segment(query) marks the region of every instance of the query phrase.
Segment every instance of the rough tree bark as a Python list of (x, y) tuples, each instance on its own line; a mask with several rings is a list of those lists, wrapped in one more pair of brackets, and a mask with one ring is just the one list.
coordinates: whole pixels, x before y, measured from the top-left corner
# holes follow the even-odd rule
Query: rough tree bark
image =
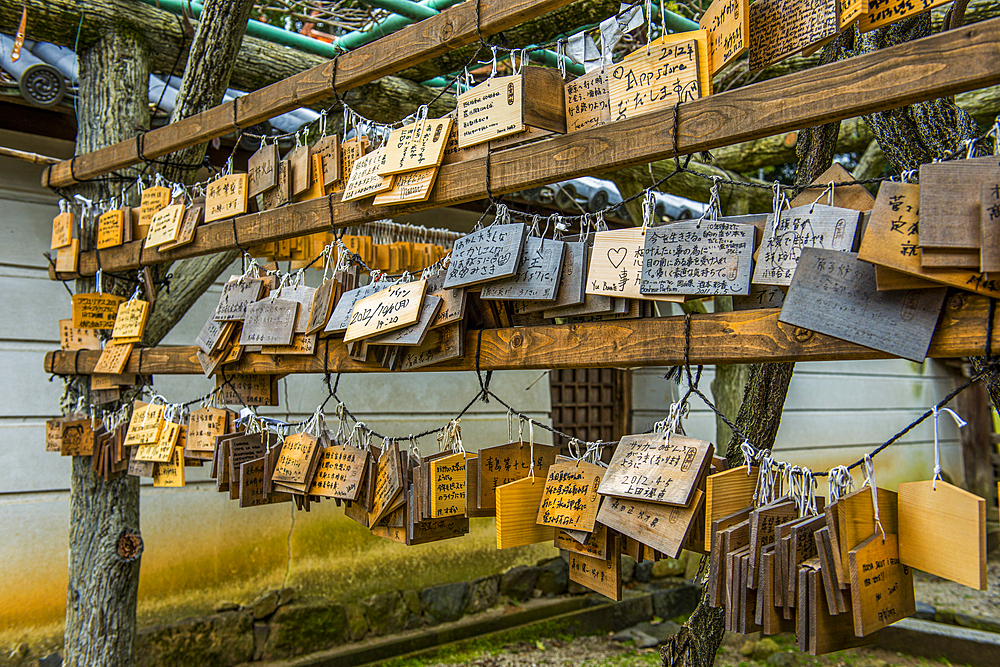
[[(137, 477), (123, 476), (106, 482), (92, 471), (90, 457), (73, 457), (70, 498), (69, 572), (63, 664), (69, 667), (115, 667), (132, 664), (140, 559), (126, 560), (119, 554), (119, 541), (139, 534), (139, 485)], [(78, 117), (77, 155), (131, 137), (148, 125), (148, 44), (140, 34), (124, 26), (117, 26), (81, 53)], [(87, 186), (89, 196), (101, 195), (94, 186)]]

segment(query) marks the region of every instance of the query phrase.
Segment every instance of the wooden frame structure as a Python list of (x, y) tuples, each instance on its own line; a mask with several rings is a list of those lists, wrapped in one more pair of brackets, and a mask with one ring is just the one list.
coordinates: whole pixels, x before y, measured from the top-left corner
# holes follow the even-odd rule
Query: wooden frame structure
[[(506, 193), (591, 173), (691, 153), (945, 96), (1000, 83), (1000, 17), (934, 35), (879, 51), (703, 98), (680, 106), (677, 113), (653, 114), (490, 153), (485, 157), (444, 165), (428, 202), (386, 208), (356, 202), (340, 203), (339, 193), (199, 227), (194, 242), (169, 253), (143, 249), (141, 240), (100, 252), (100, 267), (120, 271), (338, 228), (404, 213), (484, 198), (488, 163), (493, 193)], [(318, 67), (248, 95), (146, 134), (144, 155), (150, 159), (273, 116), (367, 82), (477, 39), (477, 24), (485, 36), (565, 4), (568, 0), (479, 0), (457, 6)], [(571, 367), (622, 367), (676, 365), (685, 362), (685, 317), (493, 329), (467, 334), (464, 357), (418, 371), (475, 370), (477, 355), (481, 370)], [(779, 310), (766, 309), (691, 317), (689, 361), (696, 364), (888, 358), (892, 355), (778, 322)], [(930, 347), (929, 357), (950, 357), (984, 354), (988, 298), (963, 293), (950, 296)], [(266, 374), (340, 372), (382, 372), (388, 369), (350, 360), (343, 342), (326, 339), (315, 356), (245, 355), (230, 372)], [(124, 372), (150, 374), (202, 374), (193, 346), (135, 349)], [(88, 179), (139, 162), (136, 142), (128, 141), (75, 158), (73, 176)], [(101, 351), (53, 351), (45, 356), (45, 371), (58, 374), (91, 374)], [(68, 161), (49, 167), (42, 183), (62, 187), (74, 182)], [(97, 273), (97, 251), (81, 252), (78, 274), (59, 274), (60, 278)]]

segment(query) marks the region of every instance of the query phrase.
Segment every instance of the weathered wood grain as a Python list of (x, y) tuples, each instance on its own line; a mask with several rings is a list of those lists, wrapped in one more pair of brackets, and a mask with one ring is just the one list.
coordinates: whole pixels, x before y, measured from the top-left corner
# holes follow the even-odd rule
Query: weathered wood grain
[[(976, 89), (1000, 82), (1000, 54), (994, 46), (1000, 38), (1000, 17), (878, 51), (718, 94), (682, 105), (679, 110), (677, 148), (683, 155)], [(497, 195), (592, 173), (596, 167), (607, 170), (671, 157), (674, 153), (673, 112), (646, 115), (493, 153), (490, 157), (491, 191)], [(339, 228), (409, 212), (476, 200), (485, 196), (486, 157), (442, 165), (434, 191), (428, 201), (390, 208), (372, 206), (355, 202), (342, 204), (320, 198), (236, 219), (235, 226), (240, 244), (254, 244), (329, 230), (331, 222)], [(196, 256), (235, 247), (232, 221), (200, 226), (193, 243), (168, 253), (142, 252), (140, 243), (131, 243), (101, 252), (103, 269), (115, 271)], [(92, 276), (98, 268), (94, 253), (81, 253), (80, 272)], [(83, 170), (82, 157), (77, 159), (77, 175), (96, 176)], [(968, 66), (953, 67), (958, 60)]]

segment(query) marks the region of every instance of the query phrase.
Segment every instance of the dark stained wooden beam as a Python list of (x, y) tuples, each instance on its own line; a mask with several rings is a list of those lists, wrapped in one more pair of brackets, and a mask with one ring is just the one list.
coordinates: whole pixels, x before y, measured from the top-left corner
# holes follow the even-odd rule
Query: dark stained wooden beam
[[(666, 317), (578, 324), (550, 325), (488, 330), (483, 331), (479, 368), (489, 370), (665, 366), (684, 363), (685, 317)], [(888, 354), (779, 322), (777, 308), (691, 316), (691, 364), (848, 360), (891, 358)], [(929, 357), (956, 357), (984, 354), (988, 298), (956, 292), (948, 297), (929, 350)], [(351, 361), (341, 340), (321, 339), (316, 356), (245, 354), (238, 364), (226, 367), (228, 373), (273, 374), (339, 372), (351, 373), (386, 372), (379, 364)], [(152, 348), (134, 351), (124, 372), (163, 375), (202, 374), (193, 346)], [(97, 351), (56, 351), (45, 354), (45, 372), (60, 374), (90, 374), (101, 352)], [(416, 370), (423, 371), (474, 371), (478, 332), (468, 332), (462, 358)], [(994, 336), (1000, 336), (1000, 323), (995, 324)]]
[[(480, 34), (489, 36), (569, 3), (573, 0), (469, 0), (429, 18), (346, 53), (333, 60), (216, 107), (147, 133), (143, 139), (142, 153), (147, 158), (155, 158), (250, 126), (278, 115), (373, 81), (477, 40)], [(49, 187), (66, 187), (77, 181), (95, 177), (141, 162), (136, 141), (124, 141), (75, 158), (52, 166), (43, 174), (43, 185)]]
[[(680, 106), (677, 152), (686, 154), (964, 92), (1000, 82), (1000, 17), (871, 53), (700, 99)], [(101, 265), (107, 270), (123, 270), (236, 248), (299, 236), (411, 212), (472, 201), (486, 196), (486, 164), (490, 160), (491, 188), (494, 193), (506, 193), (589, 174), (674, 156), (674, 114), (668, 110), (493, 153), (489, 157), (443, 165), (429, 201), (397, 207), (380, 207), (358, 202), (341, 203), (335, 195), (199, 227), (194, 243), (166, 253), (143, 249), (138, 241), (101, 252)], [(96, 274), (98, 263), (94, 252), (82, 253), (79, 265), (82, 275)]]

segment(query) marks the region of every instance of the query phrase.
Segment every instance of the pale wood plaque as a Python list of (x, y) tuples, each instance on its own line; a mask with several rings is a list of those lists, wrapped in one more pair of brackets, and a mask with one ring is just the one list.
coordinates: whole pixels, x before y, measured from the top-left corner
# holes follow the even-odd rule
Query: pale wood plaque
[(149, 310), (149, 302), (138, 299), (121, 302), (119, 306), (112, 332), (112, 339), (123, 342), (128, 341), (138, 342), (142, 337)]
[(527, 231), (524, 223), (495, 224), (469, 234), (457, 240), (454, 245), (444, 284), (445, 288), (465, 287), (495, 280), (511, 277), (516, 275), (520, 261)]
[(713, 75), (732, 63), (748, 49), (749, 21), (749, 0), (714, 0), (699, 20), (700, 28), (707, 31), (710, 68)]
[(428, 167), (440, 165), (451, 129), (452, 118), (447, 117), (438, 119), (423, 120), (392, 131), (386, 143), (384, 162), (376, 169), (379, 175), (396, 174), (419, 170), (424, 170)]
[(537, 524), (536, 520), (545, 486), (544, 480), (538, 477), (536, 472), (536, 479), (524, 478), (496, 488), (496, 526), (497, 548), (501, 549), (554, 540), (555, 528)]
[(669, 557), (676, 558), (694, 524), (699, 518), (699, 511), (702, 507), (704, 496), (702, 490), (696, 489), (688, 507), (670, 506), (656, 503), (613, 497), (606, 498), (602, 504), (597, 520), (610, 528), (652, 547)]
[(608, 92), (608, 75), (604, 69), (596, 69), (565, 84), (565, 96), (567, 127), (569, 133), (605, 125), (611, 122), (611, 113), (610, 100)]
[(165, 207), (152, 216), (149, 229), (145, 241), (145, 247), (153, 247), (175, 241), (177, 237), (184, 212), (184, 206), (180, 204), (173, 204)]
[(53, 220), (51, 240), (51, 249), (58, 249), (69, 245), (72, 241), (73, 223), (73, 215), (69, 212), (62, 212), (56, 216)]
[(509, 278), (490, 282), (484, 285), (480, 295), (482, 299), (517, 300), (536, 300), (554, 302), (563, 264), (565, 244), (561, 241), (528, 236), (523, 247), (517, 273)]
[(248, 197), (254, 197), (276, 186), (277, 182), (277, 167), (279, 160), (277, 144), (271, 144), (263, 146), (248, 159)]
[(991, 156), (921, 165), (920, 171), (919, 204), (920, 225), (919, 236), (921, 247), (953, 251), (979, 248), (981, 232), (981, 208), (980, 201), (982, 185), (1000, 181), (1000, 157)]
[(355, 162), (348, 178), (342, 198), (343, 202), (356, 200), (391, 190), (393, 183), (393, 176), (379, 176), (378, 171), (385, 158), (385, 150), (384, 146), (361, 157)]
[(608, 538), (607, 559), (598, 559), (588, 555), (575, 552), (569, 554), (568, 570), (570, 580), (589, 588), (613, 600), (620, 601), (622, 597), (621, 588), (621, 554), (620, 539), (617, 534)]
[(839, 29), (837, 0), (757, 0), (750, 6), (749, 15), (750, 30), (749, 35), (749, 66), (751, 71), (756, 72), (835, 34)]
[(877, 533), (849, 553), (850, 562), (851, 594), (855, 636), (865, 637), (893, 623), (914, 614), (916, 610), (914, 593), (913, 574), (909, 567), (899, 562), (897, 535)]
[(601, 499), (597, 491), (606, 468), (587, 462), (571, 460), (557, 462), (549, 467), (544, 490), (537, 517), (537, 523), (554, 527), (589, 532), (593, 531)]
[(676, 223), (648, 229), (645, 236), (640, 291), (644, 294), (724, 295), (749, 295), (755, 228), (751, 225), (722, 222), (703, 221), (699, 223)]
[(122, 343), (108, 342), (105, 346), (100, 357), (95, 365), (93, 372), (101, 374), (119, 374), (123, 372), (125, 368), (134, 345), (132, 342)]
[(427, 283), (426, 279), (391, 286), (357, 302), (354, 306), (345, 335), (345, 342), (351, 342), (410, 326), (419, 320)]
[(245, 214), (247, 212), (248, 192), (248, 174), (233, 174), (216, 179), (208, 184), (206, 194), (205, 223)]
[(59, 320), (60, 342), (60, 347), (62, 350), (71, 351), (87, 349), (94, 350), (101, 349), (101, 341), (95, 329), (81, 329), (72, 327), (72, 319)]
[(138, 227), (148, 227), (156, 213), (170, 204), (171, 192), (169, 188), (160, 186), (155, 186), (144, 189), (141, 196), (139, 211)]
[(609, 69), (608, 88), (612, 119), (616, 121), (671, 108), (679, 102), (683, 104), (709, 94), (710, 90), (704, 92), (699, 75), (699, 57), (706, 57), (698, 51), (707, 51), (707, 31), (700, 30), (682, 34), (688, 39), (684, 41), (665, 44), (657, 44), (649, 49), (641, 47)]
[(599, 489), (601, 494), (651, 502), (685, 506), (689, 505), (699, 481), (711, 461), (714, 446), (709, 442), (674, 434), (644, 434), (624, 436), (615, 450)]
[(297, 302), (283, 299), (269, 298), (252, 303), (247, 306), (239, 343), (241, 346), (252, 345), (289, 345), (292, 340), (299, 306)]
[(410, 202), (417, 202), (426, 201), (430, 196), (437, 178), (438, 170), (436, 166), (396, 175), (390, 189), (375, 196), (373, 203), (378, 206), (385, 205), (393, 205)]
[(752, 282), (757, 285), (779, 285), (786, 286), (790, 284), (799, 258), (804, 248), (817, 248), (840, 251), (851, 251), (862, 214), (857, 210), (817, 204), (811, 204), (784, 210), (776, 219), (774, 214), (768, 216), (758, 254)]
[(867, 10), (860, 14), (859, 28), (861, 32), (867, 32), (900, 20), (929, 10), (934, 7), (945, 4), (951, 0), (916, 0), (912, 2), (901, 2), (890, 0), (867, 0)]
[(124, 302), (126, 298), (110, 294), (96, 293), (86, 293), (72, 295), (72, 327), (83, 329), (99, 329), (104, 330), (113, 329), (120, 305)]
[(522, 98), (523, 92), (523, 77), (514, 75), (492, 78), (459, 95), (457, 101), (458, 147), (462, 148), (523, 131), (525, 127), (524, 123)]
[(120, 209), (105, 212), (98, 218), (96, 248), (103, 249), (120, 245), (124, 242), (124, 211)]

